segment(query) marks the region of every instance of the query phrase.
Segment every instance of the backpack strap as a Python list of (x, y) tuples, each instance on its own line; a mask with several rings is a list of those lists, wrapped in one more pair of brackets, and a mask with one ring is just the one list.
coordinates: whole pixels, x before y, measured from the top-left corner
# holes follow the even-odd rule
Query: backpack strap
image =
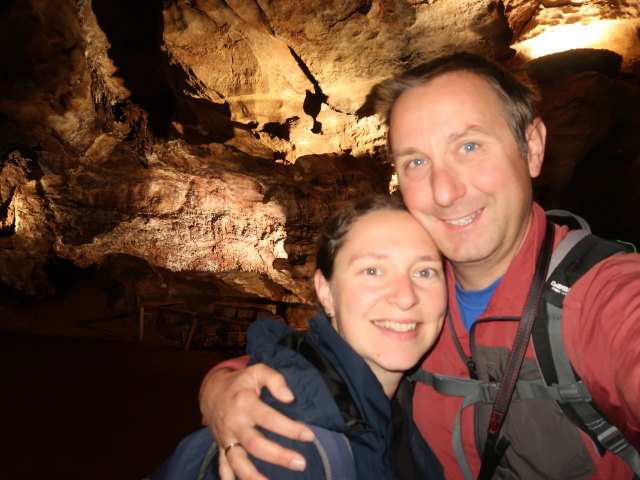
[(517, 384), (520, 371), (525, 355), (540, 302), (553, 248), (555, 230), (552, 224), (548, 220), (542, 246), (537, 256), (535, 271), (514, 340), (505, 366), (504, 371), (492, 409), (487, 430), (487, 436), (482, 455), (481, 468), (477, 480), (491, 480), (502, 458), (510, 444), (510, 440), (504, 436), (500, 436), (500, 432), (503, 425)]
[[(442, 395), (463, 397), (463, 401), (457, 413), (452, 430), (452, 449), (458, 465), (463, 473), (464, 480), (471, 480), (475, 478), (472, 473), (462, 445), (461, 420), (461, 413), (467, 407), (476, 403), (493, 404), (497, 396), (499, 386), (497, 382), (486, 382), (479, 380), (431, 373), (423, 369), (419, 369), (410, 376), (411, 381), (420, 381)], [(532, 399), (546, 399), (570, 403), (576, 401), (581, 402), (584, 397), (589, 395), (583, 384), (570, 386), (560, 385), (546, 385), (543, 379), (536, 380), (518, 380), (511, 402), (517, 402)]]
[(618, 242), (604, 240), (584, 230), (576, 230), (569, 233), (554, 252), (551, 261), (553, 268), (548, 277), (532, 334), (533, 345), (542, 375), (547, 385), (556, 387), (566, 395), (557, 400), (558, 404), (568, 418), (593, 440), (601, 455), (607, 450), (619, 456), (628, 463), (636, 474), (640, 475), (640, 455), (628, 442), (619, 430), (607, 420), (594, 403), (584, 384), (572, 367), (565, 348), (562, 333), (562, 309), (564, 298), (577, 280), (596, 264), (614, 254), (631, 251), (629, 247)]
[(214, 440), (212, 444), (209, 448), (205, 455), (204, 459), (201, 464), (197, 475), (196, 480), (208, 480), (207, 475), (214, 471), (217, 466), (217, 462), (213, 463), (217, 458), (218, 452), (218, 448), (217, 444)]
[(330, 480), (354, 479), (357, 478), (354, 458), (349, 441), (345, 435), (325, 428), (314, 425), (308, 425), (315, 434), (314, 442), (322, 461), (325, 473), (325, 479)]
[(586, 230), (589, 234), (591, 231), (590, 226), (586, 220), (582, 217), (576, 214), (566, 210), (560, 209), (553, 209), (545, 211), (546, 217), (553, 220), (557, 217), (560, 221), (557, 223), (564, 224), (569, 224), (570, 228), (580, 230)]

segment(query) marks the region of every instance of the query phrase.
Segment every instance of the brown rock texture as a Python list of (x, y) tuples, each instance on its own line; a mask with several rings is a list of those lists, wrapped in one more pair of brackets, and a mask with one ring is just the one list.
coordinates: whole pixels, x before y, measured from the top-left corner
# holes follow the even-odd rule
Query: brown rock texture
[[(636, 186), (640, 165), (640, 93), (639, 5), (636, 1), (354, 0), (174, 0), (170, 1), (114, 0), (11, 0), (0, 5), (0, 156), (0, 281), (26, 296), (50, 296), (57, 290), (49, 272), (52, 266), (69, 265), (75, 269), (93, 269), (120, 287), (113, 302), (128, 298), (127, 309), (136, 301), (178, 299), (209, 306), (219, 298), (261, 299), (288, 305), (311, 303), (314, 241), (320, 225), (331, 211), (354, 197), (387, 190), (392, 171), (384, 155), (385, 130), (367, 102), (370, 89), (381, 80), (443, 52), (467, 50), (487, 54), (525, 76), (528, 58), (518, 46), (557, 25), (588, 23), (598, 18), (616, 23), (615, 43), (599, 42), (620, 56), (620, 71), (603, 71), (567, 52), (568, 74), (543, 65), (542, 77), (535, 79), (544, 95), (542, 114), (550, 130), (546, 167), (536, 185), (539, 200), (547, 207), (569, 206), (586, 216), (595, 211), (594, 229), (640, 242), (640, 224), (633, 213), (640, 205)], [(621, 204), (605, 207), (598, 200), (613, 193)]]

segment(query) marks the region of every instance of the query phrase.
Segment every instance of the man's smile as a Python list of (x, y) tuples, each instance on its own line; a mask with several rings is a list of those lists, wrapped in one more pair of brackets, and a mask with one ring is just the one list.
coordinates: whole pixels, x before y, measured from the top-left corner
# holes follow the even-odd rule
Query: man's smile
[(483, 208), (476, 211), (471, 214), (457, 219), (447, 220), (442, 220), (446, 223), (454, 226), (461, 227), (467, 225), (473, 221), (484, 209)]

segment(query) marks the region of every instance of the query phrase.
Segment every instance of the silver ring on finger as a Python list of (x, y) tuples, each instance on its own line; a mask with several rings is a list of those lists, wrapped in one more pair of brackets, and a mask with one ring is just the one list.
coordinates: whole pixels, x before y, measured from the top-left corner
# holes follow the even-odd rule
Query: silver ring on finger
[(240, 447), (243, 448), (240, 442), (233, 442), (224, 447), (224, 449), (225, 456), (228, 455), (229, 451), (234, 448), (236, 447)]

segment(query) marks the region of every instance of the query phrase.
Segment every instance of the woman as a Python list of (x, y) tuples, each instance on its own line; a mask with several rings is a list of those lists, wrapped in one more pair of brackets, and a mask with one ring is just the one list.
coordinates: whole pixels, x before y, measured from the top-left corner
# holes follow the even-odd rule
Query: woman
[[(271, 319), (261, 319), (252, 324), (247, 333), (250, 363), (263, 363), (281, 372), (295, 396), (295, 401), (289, 404), (278, 403), (265, 389), (262, 395), (265, 401), (289, 417), (344, 435), (352, 452), (358, 479), (381, 479), (440, 478), (441, 472), (439, 464), (413, 425), (410, 409), (411, 388), (403, 373), (414, 367), (435, 341), (441, 329), (446, 309), (446, 292), (444, 272), (440, 254), (426, 231), (404, 208), (397, 198), (373, 197), (341, 210), (328, 221), (320, 235), (315, 278), (316, 293), (323, 309), (311, 319), (306, 334), (300, 334), (286, 325)], [(280, 438), (269, 432), (263, 434), (303, 454), (308, 462), (304, 472), (296, 472), (254, 459), (257, 469), (269, 479), (325, 479), (323, 459), (317, 444)], [(185, 455), (198, 458), (207, 454), (201, 443), (212, 442), (207, 430), (203, 430), (195, 442), (201, 450), (191, 441), (171, 458), (152, 479), (197, 478), (183, 473)], [(205, 478), (216, 478), (216, 462), (212, 462)], [(230, 455), (242, 445), (234, 444), (225, 447), (225, 454)]]

